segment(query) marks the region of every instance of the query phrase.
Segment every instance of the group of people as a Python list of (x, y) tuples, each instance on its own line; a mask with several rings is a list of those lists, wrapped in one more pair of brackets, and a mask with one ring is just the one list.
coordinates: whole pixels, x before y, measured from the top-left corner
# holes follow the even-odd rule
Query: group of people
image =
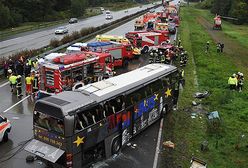
[[(27, 74), (25, 78), (26, 94), (31, 94), (36, 93), (39, 89), (39, 74), (34, 71), (30, 73), (32, 74)], [(9, 75), (9, 79), (11, 90), (14, 94), (15, 90), (18, 98), (19, 96), (19, 98), (23, 96), (22, 91), (22, 76), (15, 73), (14, 74), (10, 68), (8, 71)]]
[[(216, 45), (217, 53), (222, 53), (224, 49), (224, 43), (222, 43), (218, 42)], [(210, 42), (208, 40), (205, 47), (205, 53), (209, 53), (210, 46)]]
[(25, 59), (24, 57), (20, 56), (16, 61), (14, 61), (11, 59), (4, 61), (3, 67), (4, 71), (4, 75), (7, 79), (9, 77), (9, 73), (8, 70), (11, 70), (11, 72), (16, 74), (17, 75), (21, 75), (19, 76), (25, 75), (25, 77), (29, 75), (31, 72), (32, 67), (33, 69), (37, 70), (38, 66), (38, 58), (34, 60), (29, 59), (31, 58)]
[(228, 82), (228, 84), (230, 88), (230, 90), (236, 90), (240, 92), (242, 92), (244, 81), (244, 77), (243, 73), (239, 72), (237, 74), (233, 74), (233, 75), (229, 77)]

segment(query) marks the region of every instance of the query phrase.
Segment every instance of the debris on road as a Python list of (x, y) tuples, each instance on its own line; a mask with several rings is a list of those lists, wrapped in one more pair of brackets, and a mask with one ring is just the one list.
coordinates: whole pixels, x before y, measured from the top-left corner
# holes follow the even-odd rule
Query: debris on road
[(164, 143), (163, 141), (163, 145), (167, 147), (172, 148), (174, 149), (175, 145), (173, 142), (169, 141), (165, 141)]
[(210, 94), (208, 91), (203, 91), (205, 92), (196, 92), (194, 95), (195, 98), (199, 98), (199, 99), (208, 97)]
[(191, 160), (191, 164), (190, 168), (207, 168), (207, 163), (204, 161), (200, 159), (193, 157)]

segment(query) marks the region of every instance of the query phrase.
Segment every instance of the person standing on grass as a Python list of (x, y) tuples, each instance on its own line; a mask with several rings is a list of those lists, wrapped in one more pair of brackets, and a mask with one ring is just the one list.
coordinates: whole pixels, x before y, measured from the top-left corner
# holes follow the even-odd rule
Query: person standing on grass
[(205, 53), (209, 53), (210, 44), (209, 41), (207, 41), (206, 46), (206, 48)]
[(230, 88), (230, 90), (236, 90), (236, 89), (238, 82), (237, 77), (236, 79), (236, 74), (233, 74), (230, 78), (229, 76), (228, 83), (228, 84)]
[(216, 47), (217, 51), (217, 53), (220, 53), (221, 51), (221, 43), (217, 43)]
[(224, 47), (224, 43), (221, 43), (220, 46), (220, 52), (223, 52)]
[(244, 79), (243, 73), (240, 73), (238, 79), (238, 83), (237, 88), (239, 92), (242, 92)]

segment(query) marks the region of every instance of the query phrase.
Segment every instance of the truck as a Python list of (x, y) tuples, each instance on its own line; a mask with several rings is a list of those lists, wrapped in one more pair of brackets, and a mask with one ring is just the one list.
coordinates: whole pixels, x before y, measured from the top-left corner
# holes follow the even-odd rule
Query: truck
[(113, 63), (114, 67), (127, 67), (128, 65), (129, 60), (133, 59), (135, 57), (139, 57), (140, 55), (140, 50), (135, 48), (129, 43), (119, 43), (111, 41), (107, 42), (94, 42), (88, 43), (87, 47), (88, 47), (90, 51), (92, 51), (102, 53), (110, 53), (113, 58)]
[(39, 64), (39, 72), (40, 90), (46, 91), (52, 93), (57, 93), (61, 92), (65, 90), (72, 90), (75, 84), (80, 83), (86, 83), (93, 82), (101, 80), (105, 77), (109, 77), (113, 76), (113, 59), (110, 53), (101, 53), (89, 51), (85, 52), (78, 53), (68, 54), (56, 57), (49, 61), (45, 60)]
[(169, 39), (168, 35), (166, 32), (165, 34), (161, 32), (147, 31), (136, 31), (132, 32), (129, 32), (125, 34), (126, 38), (128, 38), (130, 42), (131, 42), (133, 46), (141, 49), (141, 53), (147, 53), (150, 49), (151, 46), (156, 46), (160, 44), (168, 39)]
[(134, 27), (135, 30), (143, 30), (145, 28), (145, 24), (142, 17), (139, 17), (139, 18), (135, 20)]

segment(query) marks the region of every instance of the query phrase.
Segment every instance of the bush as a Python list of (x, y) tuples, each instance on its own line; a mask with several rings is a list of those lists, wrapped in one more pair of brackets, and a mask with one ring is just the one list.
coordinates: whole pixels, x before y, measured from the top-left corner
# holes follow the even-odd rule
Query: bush
[(61, 43), (64, 44), (71, 42), (73, 39), (74, 38), (70, 35), (69, 34), (65, 35), (61, 40)]
[(82, 28), (80, 31), (80, 35), (83, 36), (87, 35), (91, 33), (97, 29), (94, 27), (89, 27), (87, 28)]
[(81, 37), (79, 32), (78, 31), (74, 31), (71, 35), (73, 40), (79, 39)]
[(58, 47), (60, 45), (60, 41), (54, 38), (50, 40), (50, 44), (48, 44), (54, 48)]

